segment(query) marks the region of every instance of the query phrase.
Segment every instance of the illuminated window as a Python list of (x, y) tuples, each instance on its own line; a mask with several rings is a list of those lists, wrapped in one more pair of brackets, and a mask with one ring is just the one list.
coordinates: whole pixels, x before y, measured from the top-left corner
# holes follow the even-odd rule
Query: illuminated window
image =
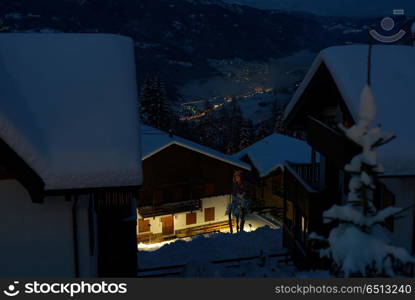
[(150, 230), (150, 221), (148, 220), (143, 219), (139, 219), (138, 222), (139, 232), (149, 232)]
[(214, 221), (215, 217), (215, 208), (213, 207), (209, 208), (205, 208), (204, 212), (204, 216), (205, 222)]
[(197, 223), (196, 214), (197, 213), (193, 212), (191, 213), (187, 213), (186, 216), (186, 225), (190, 225), (195, 224)]
[(350, 128), (352, 125), (352, 123), (348, 120), (344, 120), (343, 122), (343, 126), (346, 128)]
[(302, 232), (306, 232), (306, 225), (305, 218), (303, 217), (301, 217), (301, 224)]

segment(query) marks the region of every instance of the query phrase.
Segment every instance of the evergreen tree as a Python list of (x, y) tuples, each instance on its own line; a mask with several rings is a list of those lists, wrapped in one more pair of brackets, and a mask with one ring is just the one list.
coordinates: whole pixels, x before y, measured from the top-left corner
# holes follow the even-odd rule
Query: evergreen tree
[(387, 218), (396, 216), (403, 211), (400, 207), (388, 207), (378, 212), (373, 203), (373, 198), (375, 186), (375, 178), (377, 174), (383, 172), (383, 167), (377, 160), (376, 148), (389, 142), (395, 135), (383, 132), (379, 127), (369, 128), (376, 115), (376, 108), (371, 88), (366, 84), (361, 96), (359, 119), (357, 123), (350, 128), (339, 126), (351, 140), (362, 147), (363, 151), (354, 157), (349, 164), (345, 166), (345, 171), (351, 175), (348, 198), (347, 202), (344, 206), (335, 205), (323, 213), (323, 217), (326, 223), (334, 222), (339, 225), (331, 231), (327, 240), (314, 234), (309, 238), (323, 240), (328, 242), (329, 247), (321, 251), (320, 255), (328, 257), (332, 260), (335, 275), (348, 277), (353, 276), (374, 277), (395, 276), (395, 272), (400, 272), (398, 265), (409, 263), (415, 263), (415, 258), (410, 256), (406, 250), (402, 248), (394, 247), (386, 237), (385, 228), (381, 225)]
[(275, 116), (275, 121), (274, 132), (285, 135), (293, 137), (298, 139), (305, 140), (306, 138), (305, 132), (301, 131), (295, 131), (288, 129), (284, 123), (284, 109), (282, 108), (276, 108), (276, 109), (273, 115)]
[(226, 152), (229, 154), (233, 154), (239, 151), (240, 139), (240, 131), (241, 125), (244, 119), (243, 118), (241, 110), (239, 104), (236, 100), (233, 100), (231, 106), (229, 113), (230, 114), (230, 118), (229, 123), (230, 131), (229, 140), (227, 144), (227, 148)]
[(249, 212), (249, 200), (244, 197), (244, 195), (233, 195), (232, 198), (231, 202), (227, 205), (226, 215), (228, 215), (228, 219), (230, 226), (230, 230), (232, 234), (233, 232), (232, 223), (232, 219), (235, 218), (236, 224), (236, 231), (239, 232), (244, 231), (245, 219)]
[(274, 132), (279, 133), (285, 135), (290, 135), (290, 133), (284, 123), (284, 109), (280, 108), (275, 108), (275, 114), (274, 112), (275, 118), (275, 123)]
[(249, 146), (253, 143), (253, 124), (251, 120), (243, 120), (241, 123), (240, 132), (239, 134), (240, 138), (239, 147), (238, 151), (239, 151)]
[(217, 125), (215, 113), (212, 107), (208, 101), (204, 105), (204, 109), (205, 115), (200, 123), (200, 133), (202, 138), (203, 136), (203, 140), (202, 142), (203, 144), (212, 148), (216, 149), (218, 145), (217, 140), (218, 135), (216, 129)]
[(218, 111), (217, 116), (217, 126), (218, 146), (218, 150), (225, 153), (227, 152), (227, 148), (229, 140), (231, 135), (230, 124), (231, 122), (229, 112), (227, 108), (227, 106), (222, 106), (222, 108)]
[(168, 131), (172, 129), (174, 119), (174, 115), (170, 105), (164, 83), (157, 76), (153, 76), (147, 75), (141, 87), (140, 97), (141, 103), (141, 118), (142, 122), (146, 124), (157, 128), (166, 131)]
[(262, 139), (272, 134), (273, 133), (271, 128), (269, 120), (265, 120), (260, 122), (259, 122), (256, 127), (255, 134), (255, 141), (261, 140)]

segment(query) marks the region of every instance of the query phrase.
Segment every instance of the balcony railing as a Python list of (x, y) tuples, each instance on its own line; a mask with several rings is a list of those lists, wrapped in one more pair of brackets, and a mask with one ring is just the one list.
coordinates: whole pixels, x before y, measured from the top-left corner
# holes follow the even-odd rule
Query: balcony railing
[(155, 205), (138, 207), (138, 211), (141, 217), (145, 218), (163, 215), (167, 215), (184, 212), (191, 211), (196, 211), (201, 209), (201, 199), (195, 199), (197, 200), (192, 200), (176, 202), (160, 204), (161, 205)]
[(311, 186), (314, 187), (318, 186), (320, 179), (320, 164), (318, 163), (292, 163), (290, 162), (289, 164), (294, 171), (305, 181)]

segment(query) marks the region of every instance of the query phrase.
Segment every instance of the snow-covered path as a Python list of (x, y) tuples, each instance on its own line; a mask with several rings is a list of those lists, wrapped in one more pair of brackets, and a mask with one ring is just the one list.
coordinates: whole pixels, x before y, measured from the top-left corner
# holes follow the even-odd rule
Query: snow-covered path
[[(159, 276), (163, 274), (169, 277), (294, 277), (328, 277), (327, 272), (298, 273), (291, 262), (282, 262), (288, 256), (275, 256), (275, 254), (284, 254), (288, 251), (282, 247), (282, 231), (274, 221), (252, 213), (246, 220), (246, 231), (238, 234), (218, 233), (162, 243), (154, 245), (139, 245), (138, 258), (139, 276)], [(247, 258), (256, 257), (239, 261), (217, 262), (223, 260)], [(171, 268), (162, 268), (162, 270), (150, 270), (154, 268), (176, 266)]]
[[(239, 277), (243, 276), (254, 277), (261, 277), (265, 276), (280, 277), (292, 276), (294, 271), (292, 266), (277, 262), (286, 258), (282, 256), (244, 260), (239, 262), (217, 263), (212, 262), (223, 260), (263, 256), (288, 253), (282, 246), (282, 231), (278, 225), (256, 214), (252, 214), (247, 217), (245, 225), (245, 231), (237, 234), (223, 233), (210, 234), (150, 245), (138, 244), (138, 261), (139, 269), (143, 269), (181, 265), (186, 266), (160, 271), (154, 273), (172, 272), (181, 273), (175, 276), (200, 277)], [(152, 274), (151, 270), (142, 274)]]
[[(249, 232), (254, 231), (258, 228), (268, 226), (273, 229), (278, 229), (280, 226), (271, 220), (267, 220), (266, 218), (262, 217), (255, 213), (254, 213), (247, 216), (244, 228), (245, 231)], [(139, 251), (155, 251), (166, 245), (174, 243), (179, 240), (184, 241), (191, 241), (194, 237), (192, 238), (183, 238), (170, 240), (158, 243), (149, 244), (139, 243), (137, 247)], [(207, 237), (210, 235), (204, 235)]]
[(276, 277), (282, 277), (291, 276), (294, 271), (291, 265), (288, 266), (277, 262), (286, 258), (285, 256), (268, 258), (264, 259), (258, 258), (248, 260), (248, 261), (224, 263), (211, 263), (220, 260), (234, 259), (260, 256), (262, 252), (266, 256), (272, 254), (283, 254), (288, 252), (282, 246), (282, 235), (280, 229), (273, 229), (267, 226), (263, 226), (260, 219), (254, 218), (248, 220), (257, 222), (252, 227), (262, 224), (262, 227), (254, 229), (250, 232), (242, 232), (237, 234), (221, 233), (199, 236), (187, 241), (180, 240), (167, 244), (156, 250), (142, 250), (138, 252), (138, 263), (140, 269), (163, 267), (178, 265), (186, 265), (175, 269), (171, 269), (166, 272), (177, 271), (182, 273), (178, 276), (201, 277), (238, 277), (242, 276), (257, 277), (269, 276)]
[(260, 254), (261, 250), (266, 254), (282, 253), (284, 250), (282, 247), (282, 235), (280, 229), (272, 229), (268, 227), (261, 227), (251, 232), (244, 232), (237, 234), (231, 234), (223, 233), (198, 236), (189, 241), (178, 240), (173, 243), (167, 244), (156, 250), (152, 251), (138, 250), (138, 259), (140, 268), (144, 268), (184, 264), (191, 262), (200, 261), (208, 262), (221, 259), (231, 259), (241, 257), (256, 256)]

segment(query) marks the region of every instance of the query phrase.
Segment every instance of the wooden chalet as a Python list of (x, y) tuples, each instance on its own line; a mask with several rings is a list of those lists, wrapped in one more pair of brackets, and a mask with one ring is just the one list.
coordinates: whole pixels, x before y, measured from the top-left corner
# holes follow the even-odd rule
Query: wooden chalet
[(275, 217), (282, 219), (282, 215), (284, 207), (284, 161), (289, 160), (298, 163), (311, 160), (311, 152), (310, 148), (304, 141), (283, 135), (275, 133), (234, 154), (234, 157), (239, 159), (251, 165), (252, 171), (243, 173), (243, 190), (247, 198), (251, 200), (253, 210), (268, 211), (272, 213)]
[[(360, 95), (367, 78), (367, 67), (368, 47), (363, 45), (328, 48), (319, 54), (285, 112), (285, 122), (290, 128), (305, 131), (308, 143), (316, 154), (316, 163), (301, 165), (288, 163), (285, 182), (286, 204), (285, 221), (286, 227), (298, 245), (306, 246), (306, 234), (313, 232), (326, 235), (330, 229), (322, 223), (322, 213), (334, 204), (342, 204), (346, 199), (348, 191), (348, 176), (343, 170), (345, 165), (355, 155), (360, 152), (360, 147), (347, 139), (338, 128), (338, 124), (342, 124), (346, 127), (351, 127), (358, 118)], [(395, 245), (404, 247), (411, 253), (415, 253), (415, 216), (413, 208), (415, 199), (415, 145), (413, 135), (413, 118), (415, 91), (413, 82), (415, 77), (415, 48), (406, 46), (374, 46), (372, 55), (372, 85), (378, 112), (378, 121), (384, 130), (395, 132), (397, 136), (395, 140), (384, 146), (379, 148), (379, 158), (386, 171), (378, 177), (377, 183), (378, 187), (374, 197), (376, 206), (382, 208), (391, 205), (407, 208), (401, 218), (389, 221), (384, 225), (390, 230), (390, 238)]]
[(137, 268), (136, 247), (136, 201), (142, 180), (140, 159), (139, 124), (136, 109), (137, 92), (134, 65), (134, 46), (129, 38), (112, 35), (72, 34), (27, 34), (1, 34), (0, 39), (0, 188), (1, 241), (0, 276), (5, 277), (94, 277), (135, 276)]
[(156, 242), (176, 237), (182, 237), (217, 230), (225, 230), (229, 227), (226, 214), (226, 209), (233, 193), (233, 177), (236, 170), (250, 170), (249, 165), (222, 153), (195, 143), (148, 126), (142, 126), (142, 152), (144, 181), (141, 189), (138, 204), (138, 221), (137, 232), (139, 240), (145, 242)]

